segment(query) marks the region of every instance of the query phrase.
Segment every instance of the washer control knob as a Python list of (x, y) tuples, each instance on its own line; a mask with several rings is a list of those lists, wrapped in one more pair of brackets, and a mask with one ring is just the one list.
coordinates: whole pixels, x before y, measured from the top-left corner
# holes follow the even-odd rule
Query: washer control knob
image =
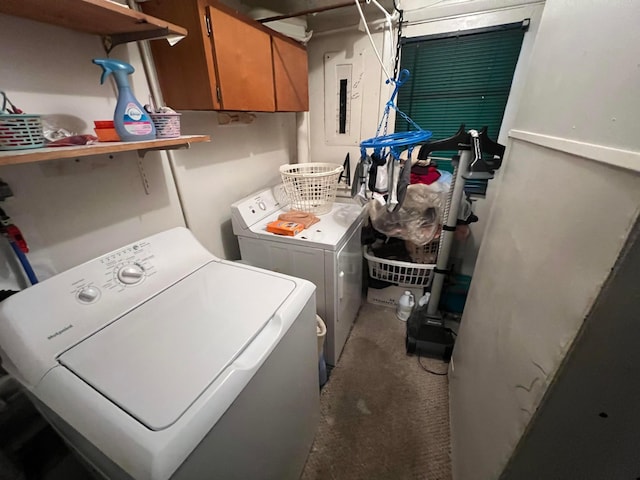
[(77, 293), (76, 298), (82, 303), (88, 304), (97, 301), (100, 296), (100, 291), (97, 287), (93, 286), (88, 286), (83, 288)]
[(123, 283), (129, 285), (133, 285), (138, 283), (142, 281), (144, 277), (144, 271), (139, 265), (135, 264), (131, 264), (122, 267), (118, 270), (117, 275), (118, 280)]
[(265, 203), (264, 201), (260, 201), (258, 204), (258, 207), (262, 210), (264, 211), (267, 208)]

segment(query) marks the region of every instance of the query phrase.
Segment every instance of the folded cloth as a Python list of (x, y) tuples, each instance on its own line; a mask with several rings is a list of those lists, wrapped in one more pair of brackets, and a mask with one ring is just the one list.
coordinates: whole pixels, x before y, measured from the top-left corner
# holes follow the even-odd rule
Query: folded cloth
[(320, 221), (318, 217), (310, 213), (299, 211), (293, 210), (286, 213), (280, 214), (278, 218), (280, 220), (290, 222), (295, 222), (304, 225), (305, 229)]
[(422, 183), (428, 185), (430, 185), (435, 182), (440, 178), (440, 173), (435, 166), (431, 166), (425, 167), (420, 167), (416, 166), (412, 167), (411, 172), (410, 180), (412, 184)]
[(62, 147), (67, 146), (86, 145), (93, 144), (99, 139), (93, 135), (86, 134), (84, 135), (77, 135), (66, 137), (47, 143), (46, 147)]

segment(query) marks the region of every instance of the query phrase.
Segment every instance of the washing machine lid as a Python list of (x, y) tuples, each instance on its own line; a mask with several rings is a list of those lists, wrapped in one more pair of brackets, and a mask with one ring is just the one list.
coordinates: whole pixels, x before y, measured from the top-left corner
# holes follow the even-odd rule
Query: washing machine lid
[(296, 288), (295, 281), (233, 265), (211, 262), (64, 353), (57, 360), (105, 397), (152, 430), (162, 430), (173, 424), (221, 373), (251, 342), (272, 317), (281, 304)]

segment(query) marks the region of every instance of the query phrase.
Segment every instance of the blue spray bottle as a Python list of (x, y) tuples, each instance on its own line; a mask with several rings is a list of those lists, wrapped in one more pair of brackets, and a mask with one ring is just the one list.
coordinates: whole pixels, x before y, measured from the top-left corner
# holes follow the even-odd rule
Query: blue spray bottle
[(102, 67), (103, 71), (101, 78), (102, 85), (110, 74), (114, 75), (118, 89), (118, 97), (117, 104), (114, 116), (114, 126), (121, 140), (125, 142), (134, 141), (152, 140), (156, 138), (156, 131), (152, 120), (148, 114), (134, 96), (129, 85), (128, 79), (128, 75), (134, 73), (134, 68), (129, 64), (118, 60), (108, 59), (93, 59), (93, 63)]

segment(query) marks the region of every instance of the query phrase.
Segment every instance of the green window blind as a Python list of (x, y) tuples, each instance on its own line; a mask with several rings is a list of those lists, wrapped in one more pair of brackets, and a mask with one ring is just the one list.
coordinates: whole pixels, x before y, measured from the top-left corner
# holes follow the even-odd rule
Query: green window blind
[[(400, 88), (397, 99), (398, 108), (405, 113), (424, 129), (432, 131), (434, 140), (452, 136), (463, 122), (467, 129), (479, 129), (486, 125), (491, 138), (497, 139), (522, 43), (528, 20), (524, 22), (483, 29), (402, 40), (401, 68), (409, 69), (411, 76), (407, 83)], [(469, 181), (465, 188), (469, 193), (485, 195), (487, 181)], [(397, 114), (395, 132), (410, 131), (409, 123)], [(451, 161), (438, 161), (438, 168), (452, 172)], [(456, 152), (435, 152), (435, 156), (451, 158)]]

